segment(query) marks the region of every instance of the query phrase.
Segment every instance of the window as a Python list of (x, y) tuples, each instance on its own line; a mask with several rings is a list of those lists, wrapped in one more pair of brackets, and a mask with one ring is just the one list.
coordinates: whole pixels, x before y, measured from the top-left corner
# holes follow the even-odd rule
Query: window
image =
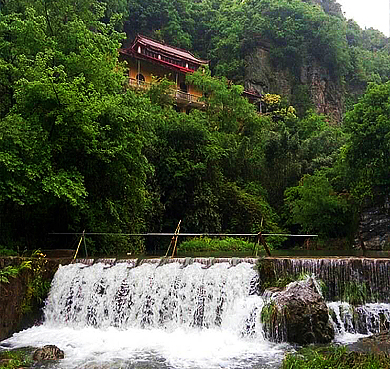
[(188, 93), (188, 89), (187, 85), (183, 82), (181, 82), (180, 85), (180, 91), (187, 93)]
[(137, 84), (143, 84), (145, 81), (145, 77), (141, 74), (137, 74), (136, 78)]

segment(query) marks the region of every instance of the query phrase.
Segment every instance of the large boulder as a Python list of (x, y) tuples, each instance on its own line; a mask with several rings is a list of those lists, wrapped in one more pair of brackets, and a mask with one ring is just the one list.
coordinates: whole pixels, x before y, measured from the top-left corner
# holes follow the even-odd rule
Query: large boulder
[(64, 357), (64, 352), (54, 345), (47, 345), (43, 347), (36, 350), (33, 355), (33, 360), (37, 361), (52, 360), (56, 360), (63, 359)]
[(333, 326), (329, 319), (328, 308), (318, 289), (316, 282), (313, 278), (308, 278), (304, 281), (290, 283), (283, 291), (274, 293), (267, 304), (263, 307), (262, 314), (262, 319), (265, 333), (268, 339), (278, 342), (283, 341), (304, 345), (314, 343), (328, 343), (332, 341), (335, 334)]

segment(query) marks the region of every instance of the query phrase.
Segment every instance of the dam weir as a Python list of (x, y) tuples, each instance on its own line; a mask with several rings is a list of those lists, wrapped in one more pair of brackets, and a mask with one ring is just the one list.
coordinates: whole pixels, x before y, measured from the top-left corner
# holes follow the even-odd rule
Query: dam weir
[[(257, 258), (178, 258), (174, 259), (98, 259), (78, 259), (75, 263), (60, 267), (53, 280), (44, 311), (44, 323), (15, 334), (10, 338), (0, 343), (0, 349), (29, 346), (38, 347), (48, 344), (55, 344), (65, 352), (65, 360), (44, 368), (108, 368), (157, 369), (278, 368), (286, 351), (293, 348), (286, 343), (273, 343), (266, 340), (260, 317), (262, 308), (269, 297), (260, 294), (262, 279), (256, 268)], [(293, 275), (315, 275), (324, 287), (324, 296), (330, 311), (330, 319), (336, 330), (336, 341), (343, 343), (354, 341), (363, 336), (390, 328), (390, 259), (343, 258), (321, 259), (299, 258), (266, 258), (272, 265), (276, 276), (284, 274)], [(357, 306), (350, 305), (348, 298), (352, 293), (363, 299)]]

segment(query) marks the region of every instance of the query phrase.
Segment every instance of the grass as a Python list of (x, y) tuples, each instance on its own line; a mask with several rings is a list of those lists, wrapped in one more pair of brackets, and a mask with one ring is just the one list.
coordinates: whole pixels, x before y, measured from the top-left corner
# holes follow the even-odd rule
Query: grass
[(349, 283), (345, 283), (343, 291), (341, 298), (342, 301), (345, 301), (355, 306), (357, 305), (361, 305), (366, 303), (368, 299), (368, 291), (366, 285), (363, 283), (351, 282), (347, 282)]
[(331, 369), (335, 368), (340, 369), (390, 369), (390, 358), (389, 354), (383, 353), (368, 353), (352, 352), (348, 351), (346, 347), (342, 346), (325, 346), (327, 347), (315, 348), (305, 348), (294, 354), (287, 354), (282, 364), (281, 369)]
[(0, 246), (0, 256), (7, 256), (5, 257), (12, 256), (16, 256), (19, 254), (16, 251), (6, 248), (2, 246)]
[(0, 352), (0, 369), (9, 369), (26, 368), (30, 368), (32, 364), (31, 353), (24, 349), (20, 349), (18, 350), (6, 351)]

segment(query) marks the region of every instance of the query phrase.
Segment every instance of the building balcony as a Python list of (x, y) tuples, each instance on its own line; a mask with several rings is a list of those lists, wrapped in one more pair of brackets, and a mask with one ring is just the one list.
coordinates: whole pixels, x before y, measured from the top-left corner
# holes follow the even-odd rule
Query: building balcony
[[(192, 106), (198, 108), (203, 108), (205, 104), (201, 101), (201, 97), (183, 91), (178, 89), (172, 89), (171, 95), (175, 98), (177, 105), (183, 107), (187, 107)], [(129, 78), (128, 82), (129, 86), (136, 89), (145, 90), (149, 89), (151, 85), (150, 83), (132, 78)]]

